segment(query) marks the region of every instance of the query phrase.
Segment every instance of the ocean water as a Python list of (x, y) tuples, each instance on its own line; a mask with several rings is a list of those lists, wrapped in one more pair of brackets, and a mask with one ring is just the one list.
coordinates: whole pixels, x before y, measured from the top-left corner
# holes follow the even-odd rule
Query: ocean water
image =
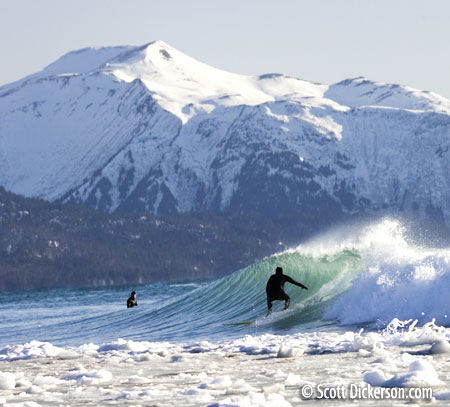
[[(208, 282), (160, 283), (136, 286), (106, 287), (91, 289), (46, 289), (24, 292), (0, 293), (0, 345), (22, 343), (33, 339), (68, 346), (91, 342), (100, 343), (119, 338), (150, 341), (174, 341), (181, 342), (208, 339), (220, 340), (250, 334), (277, 333), (286, 334), (300, 331), (358, 329), (363, 326), (369, 329), (385, 327), (394, 317), (401, 320), (418, 319), (420, 324), (434, 320), (445, 326), (449, 326), (450, 270), (450, 249), (437, 249), (418, 247), (407, 242), (401, 224), (391, 220), (384, 220), (353, 233), (344, 230), (320, 237), (297, 248), (272, 256), (223, 278)], [(291, 297), (291, 309), (281, 313), (284, 302), (274, 302), (274, 315), (266, 317), (265, 285), (277, 266), (282, 266), (285, 273), (306, 285), (307, 291), (287, 283), (285, 288)], [(125, 303), (132, 289), (138, 292), (138, 307), (127, 309)], [(250, 325), (229, 325), (245, 321), (255, 321)]]
[[(218, 280), (88, 289), (52, 289), (0, 294), (0, 388), (9, 389), (9, 396), (13, 401), (33, 400), (33, 385), (45, 405), (56, 403), (51, 380), (45, 383), (35, 374), (36, 364), (48, 375), (54, 370), (45, 370), (38, 360), (50, 358), (64, 374), (51, 378), (65, 384), (70, 380), (74, 387), (67, 390), (67, 397), (80, 385), (95, 402), (106, 405), (108, 400), (129, 399), (171, 405), (175, 397), (182, 405), (207, 405), (220, 399), (218, 390), (223, 389), (222, 405), (291, 405), (301, 401), (290, 387), (325, 379), (334, 368), (334, 377), (384, 387), (420, 385), (438, 386), (440, 400), (450, 399), (450, 377), (445, 373), (446, 359), (450, 353), (450, 249), (422, 247), (411, 242), (400, 222), (388, 218), (368, 225), (330, 231), (298, 247), (272, 256)], [(282, 266), (285, 273), (306, 285), (307, 291), (287, 283), (285, 289), (291, 297), (291, 308), (282, 312), (283, 302), (275, 302), (273, 315), (266, 317), (265, 284), (277, 266)], [(126, 301), (132, 289), (138, 292), (138, 307), (126, 309)], [(271, 373), (272, 358), (290, 359)], [(138, 377), (124, 375), (122, 363), (141, 373)], [(272, 391), (266, 391), (267, 384), (279, 377), (283, 384)], [(350, 351), (352, 358), (334, 360), (332, 356), (316, 355), (338, 355)], [(308, 378), (300, 376), (298, 361), (301, 356), (301, 369), (311, 369)], [(181, 375), (178, 381), (160, 384), (161, 378)], [(253, 370), (256, 362), (264, 365), (265, 376)], [(155, 387), (157, 383), (161, 392), (142, 391), (145, 385)], [(240, 373), (233, 370), (232, 359), (240, 362)], [(98, 390), (107, 385), (112, 393), (107, 395)], [(12, 390), (21, 387), (32, 389), (24, 393)], [(229, 392), (241, 395), (228, 400)], [(78, 360), (75, 367), (66, 360)], [(88, 370), (85, 365), (96, 366), (95, 370)], [(95, 384), (97, 393), (91, 393)], [(252, 324), (235, 324), (247, 321)]]

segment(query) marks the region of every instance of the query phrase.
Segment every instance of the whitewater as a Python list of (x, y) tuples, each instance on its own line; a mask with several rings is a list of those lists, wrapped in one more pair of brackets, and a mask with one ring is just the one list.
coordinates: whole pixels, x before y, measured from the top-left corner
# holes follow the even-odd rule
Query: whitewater
[[(103, 405), (214, 406), (282, 406), (299, 405), (312, 400), (335, 404), (355, 403), (347, 392), (345, 399), (324, 399), (319, 389), (325, 386), (332, 389), (356, 387), (360, 388), (432, 390), (432, 395), (391, 399), (380, 404), (380, 400), (358, 400), (367, 405), (403, 405), (412, 401), (422, 402), (430, 400), (447, 406), (450, 396), (448, 363), (450, 359), (449, 299), (450, 295), (450, 249), (419, 245), (413, 242), (401, 222), (386, 218), (370, 224), (334, 229), (290, 250), (276, 254), (218, 280), (183, 283), (159, 283), (137, 286), (82, 289), (54, 289), (0, 294), (0, 405), (9, 406)], [(283, 302), (274, 302), (274, 313), (266, 318), (265, 284), (277, 266), (282, 266), (286, 274), (307, 285), (307, 291), (286, 283), (285, 289), (291, 297), (291, 308), (282, 312)], [(126, 300), (133, 289), (138, 293), (138, 308), (126, 309)], [(301, 392), (310, 387), (314, 392), (310, 395)], [(253, 320), (250, 324), (235, 324)]]

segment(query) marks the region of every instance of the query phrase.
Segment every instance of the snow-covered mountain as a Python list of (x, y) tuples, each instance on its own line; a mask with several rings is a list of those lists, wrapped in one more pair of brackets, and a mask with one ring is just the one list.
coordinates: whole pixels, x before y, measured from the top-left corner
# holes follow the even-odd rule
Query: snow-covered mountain
[(246, 76), (226, 72), (193, 60), (160, 40), (143, 46), (89, 48), (68, 53), (40, 72), (0, 88), (0, 185), (18, 194), (62, 201), (74, 201), (102, 210), (148, 211), (158, 213), (216, 210), (262, 213), (268, 215), (304, 212), (305, 216), (373, 210), (402, 211), (438, 218), (443, 216), (450, 225), (450, 101), (436, 94), (403, 86), (372, 82), (363, 78), (350, 79), (328, 86), (277, 74)]

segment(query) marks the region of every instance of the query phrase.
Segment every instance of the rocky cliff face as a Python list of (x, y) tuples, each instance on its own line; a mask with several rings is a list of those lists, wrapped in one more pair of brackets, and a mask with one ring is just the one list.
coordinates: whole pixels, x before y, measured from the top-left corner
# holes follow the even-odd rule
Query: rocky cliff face
[(252, 77), (228, 73), (203, 64), (179, 52), (163, 42), (158, 41), (141, 47), (115, 47), (71, 52), (38, 73), (0, 88), (0, 185), (18, 194), (58, 201), (72, 201), (105, 211), (150, 212), (157, 214), (205, 211), (255, 212), (271, 217), (299, 212), (311, 218), (365, 212), (402, 212), (450, 222), (450, 102), (438, 95), (397, 85), (375, 83), (362, 78), (352, 79), (328, 86), (275, 74)]

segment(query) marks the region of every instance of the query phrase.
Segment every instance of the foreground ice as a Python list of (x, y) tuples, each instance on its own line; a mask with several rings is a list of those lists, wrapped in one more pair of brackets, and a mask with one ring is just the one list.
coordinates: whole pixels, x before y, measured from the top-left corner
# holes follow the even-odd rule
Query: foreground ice
[[(387, 388), (432, 387), (434, 404), (447, 405), (450, 395), (450, 376), (448, 365), (450, 358), (450, 329), (437, 326), (432, 322), (418, 328), (413, 321), (402, 322), (395, 319), (383, 332), (315, 332), (280, 336), (276, 335), (248, 336), (230, 341), (181, 344), (165, 342), (140, 342), (119, 340), (101, 345), (87, 344), (76, 348), (72, 347), (60, 348), (47, 343), (33, 341), (24, 345), (8, 346), (0, 350), (0, 404), (7, 406), (113, 405), (204, 406), (273, 406), (280, 407), (301, 404), (308, 400), (302, 399), (301, 390), (307, 384), (316, 389), (315, 397), (320, 397), (316, 387), (320, 385), (332, 388), (369, 385)], [(366, 405), (403, 405), (411, 401), (405, 400), (365, 400)], [(356, 402), (348, 398), (334, 401), (340, 405)]]

